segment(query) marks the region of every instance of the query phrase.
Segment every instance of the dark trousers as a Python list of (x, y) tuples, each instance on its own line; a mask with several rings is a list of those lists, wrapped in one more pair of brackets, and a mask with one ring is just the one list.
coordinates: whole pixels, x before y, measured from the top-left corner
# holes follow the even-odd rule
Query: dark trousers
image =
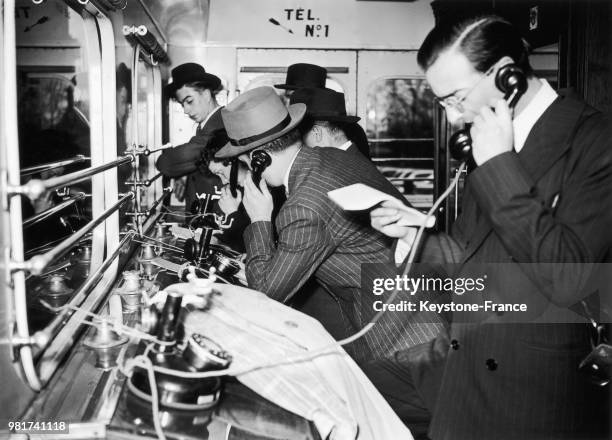
[(371, 361), (360, 367), (387, 401), (402, 421), (411, 431), (416, 440), (423, 440), (428, 439), (427, 433), (439, 390), (448, 348), (448, 339), (444, 331), (437, 338), (430, 342), (412, 347), (407, 350), (396, 352), (392, 358)]
[(339, 300), (335, 298), (329, 293), (312, 278), (302, 287), (292, 302), (292, 307), (318, 320), (332, 337), (337, 340), (343, 339), (353, 334), (356, 330), (347, 325), (346, 320), (342, 318), (342, 310), (338, 302)]

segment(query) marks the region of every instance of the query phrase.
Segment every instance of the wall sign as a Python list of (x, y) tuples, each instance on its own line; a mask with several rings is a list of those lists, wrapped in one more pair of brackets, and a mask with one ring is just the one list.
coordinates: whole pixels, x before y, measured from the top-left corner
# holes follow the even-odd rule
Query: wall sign
[[(285, 8), (283, 11), (283, 16), (288, 24), (284, 25), (274, 18), (269, 18), (269, 22), (280, 27), (290, 33), (302, 34), (306, 37), (319, 38), (325, 38), (329, 37), (330, 28), (329, 24), (320, 24), (320, 17), (316, 16), (312, 9), (298, 8)], [(294, 32), (293, 28), (299, 29), (298, 31)]]

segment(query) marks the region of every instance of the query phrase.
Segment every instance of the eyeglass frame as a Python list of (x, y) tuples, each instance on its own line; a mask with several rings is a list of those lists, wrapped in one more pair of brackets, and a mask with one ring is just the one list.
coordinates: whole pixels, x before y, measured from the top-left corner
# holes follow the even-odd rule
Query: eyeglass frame
[[(465, 112), (465, 108), (463, 107), (463, 103), (477, 88), (480, 84), (496, 70), (496, 63), (487, 70), (484, 74), (467, 92), (463, 97), (459, 98), (455, 96), (459, 90), (450, 95), (443, 99), (437, 98), (436, 97), (436, 101), (445, 109), (449, 109), (451, 107), (461, 113)], [(455, 98), (457, 102), (449, 102), (447, 101), (452, 98)]]

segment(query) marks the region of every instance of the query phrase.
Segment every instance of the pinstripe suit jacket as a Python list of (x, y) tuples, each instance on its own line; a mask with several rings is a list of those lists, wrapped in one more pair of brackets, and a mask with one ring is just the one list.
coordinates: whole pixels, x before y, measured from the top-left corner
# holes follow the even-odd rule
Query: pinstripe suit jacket
[[(361, 155), (332, 148), (312, 148), (302, 147), (296, 157), (289, 174), (289, 194), (275, 221), (279, 241), (274, 243), (271, 222), (254, 222), (245, 231), (245, 242), (247, 250), (246, 273), (249, 286), (279, 301), (288, 301), (312, 275), (333, 295), (340, 306), (343, 321), (353, 330), (363, 327), (373, 315), (372, 292), (361, 292), (361, 265), (365, 263), (392, 263), (392, 242), (386, 237), (370, 228), (368, 213), (351, 213), (342, 210), (329, 199), (327, 192), (359, 182), (401, 198), (401, 194), (382, 176), (370, 161)], [(422, 317), (412, 317), (398, 313), (389, 313), (361, 340), (347, 349), (358, 361), (383, 356), (397, 350), (430, 340), (439, 332), (440, 324), (422, 324), (429, 319)]]
[[(469, 175), (465, 189), (463, 211), (456, 223), (453, 235), (464, 249), (462, 272), (471, 263), (489, 262), (506, 263), (495, 293), (499, 302), (525, 302), (527, 295), (543, 314), (557, 307), (563, 309), (582, 300), (578, 289), (572, 289), (576, 274), (563, 273), (555, 263), (609, 262), (612, 242), (612, 125), (609, 119), (576, 99), (562, 95), (545, 112), (532, 129), (520, 153), (510, 152), (494, 157)], [(609, 401), (606, 391), (593, 388), (577, 371), (578, 364), (590, 350), (586, 324), (534, 324), (500, 323), (505, 318), (491, 314), (488, 323), (459, 322), (455, 315), (450, 330), (450, 344), (438, 399), (430, 430), (431, 439), (559, 439), (600, 438), (610, 418), (605, 409)]]

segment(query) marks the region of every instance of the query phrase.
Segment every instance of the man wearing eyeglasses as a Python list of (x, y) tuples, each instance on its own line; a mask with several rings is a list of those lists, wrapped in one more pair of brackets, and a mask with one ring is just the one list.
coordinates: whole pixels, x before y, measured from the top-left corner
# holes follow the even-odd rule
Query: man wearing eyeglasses
[[(435, 345), (397, 354), (396, 363), (380, 371), (379, 377), (394, 375), (393, 381), (373, 381), (408, 424), (427, 409), (432, 415), (428, 436), (433, 439), (550, 439), (609, 438), (609, 391), (596, 387), (578, 372), (578, 365), (591, 350), (589, 329), (585, 321), (549, 320), (579, 306), (583, 299), (593, 300), (577, 283), (589, 263), (610, 262), (612, 243), (612, 120), (566, 92), (556, 92), (546, 81), (536, 78), (529, 64), (527, 47), (512, 25), (499, 17), (491, 16), (436, 26), (429, 34), (418, 52), (418, 61), (452, 124), (471, 123), (472, 153), (476, 168), (466, 177), (462, 211), (453, 227), (453, 242), (460, 250), (458, 276), (464, 276), (469, 264), (498, 263), (488, 276), (498, 281), (482, 294), (494, 295), (499, 302), (528, 303), (534, 320), (491, 312), (476, 316), (454, 313), (448, 334), (439, 336)], [(519, 66), (526, 75), (526, 89), (512, 110), (495, 84), (498, 72), (511, 62)], [(401, 212), (384, 205), (370, 214), (374, 228), (402, 241), (410, 231)], [(424, 253), (430, 255), (437, 237), (433, 236), (424, 243)], [(574, 270), (568, 274), (566, 263)]]

